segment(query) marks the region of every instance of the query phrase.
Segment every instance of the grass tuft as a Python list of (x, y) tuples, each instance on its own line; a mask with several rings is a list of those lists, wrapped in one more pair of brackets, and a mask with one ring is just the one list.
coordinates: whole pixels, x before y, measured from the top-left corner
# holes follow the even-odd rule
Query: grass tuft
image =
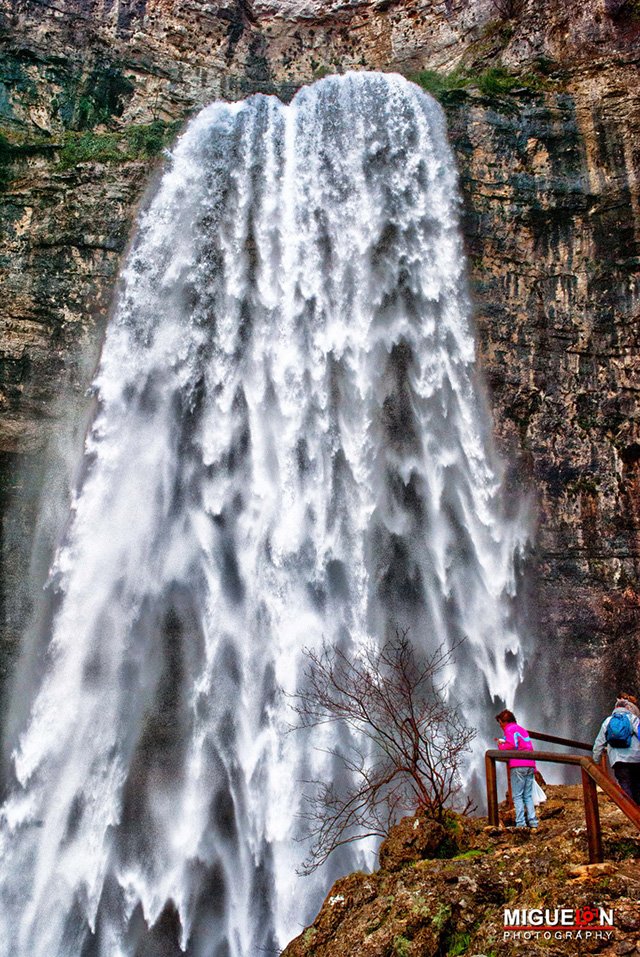
[(394, 938), (393, 945), (393, 953), (394, 957), (411, 957), (411, 941), (406, 937), (402, 935), (398, 935)]
[(470, 945), (470, 934), (466, 932), (454, 934), (450, 940), (447, 951), (447, 957), (460, 957), (467, 952)]
[(410, 80), (442, 102), (452, 102), (467, 91), (477, 89), (486, 99), (499, 100), (512, 96), (516, 91), (541, 92), (549, 87), (549, 81), (543, 76), (536, 73), (528, 73), (514, 74), (502, 67), (491, 67), (480, 73), (475, 73), (464, 68), (459, 68), (447, 74), (432, 70), (426, 70), (407, 76)]
[(487, 851), (483, 849), (470, 849), (455, 856), (452, 860), (461, 860), (472, 859), (476, 857), (485, 855)]

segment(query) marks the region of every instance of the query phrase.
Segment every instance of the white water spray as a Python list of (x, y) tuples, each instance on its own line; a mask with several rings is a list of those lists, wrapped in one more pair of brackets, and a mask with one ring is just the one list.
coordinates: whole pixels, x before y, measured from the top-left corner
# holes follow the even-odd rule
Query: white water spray
[[(306, 647), (325, 639), (355, 647), (403, 626), (426, 649), (466, 637), (452, 687), (463, 691), (470, 723), (492, 693), (510, 702), (518, 682), (519, 640), (510, 622), (515, 557), (526, 541), (522, 523), (505, 519), (485, 404), (474, 379), (474, 348), (458, 218), (456, 173), (439, 106), (400, 77), (352, 73), (302, 90), (290, 106), (260, 95), (238, 105), (216, 104), (200, 112), (178, 143), (130, 255), (96, 383), (99, 410), (87, 441), (83, 480), (48, 584), (56, 599), (44, 675), (14, 757), (15, 786), (1, 813), (0, 954), (4, 957), (161, 957), (185, 952), (196, 957), (253, 957), (278, 951), (318, 906), (331, 874), (295, 878), (306, 848), (295, 843), (302, 778), (332, 778), (331, 759), (311, 745), (331, 746), (331, 730), (312, 740), (284, 733), (291, 716), (283, 692), (295, 690)], [(337, 864), (345, 870), (357, 861), (351, 850)]]

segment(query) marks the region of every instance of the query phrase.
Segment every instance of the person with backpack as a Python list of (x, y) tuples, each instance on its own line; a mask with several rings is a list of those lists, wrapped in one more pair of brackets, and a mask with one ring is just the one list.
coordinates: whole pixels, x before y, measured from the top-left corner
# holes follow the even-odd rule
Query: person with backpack
[[(537, 828), (539, 823), (536, 814), (533, 799), (533, 789), (535, 769), (535, 761), (530, 757), (526, 757), (515, 759), (509, 759), (508, 764), (510, 770), (512, 795), (516, 816), (516, 827), (525, 828), (527, 824), (531, 828)], [(502, 729), (504, 737), (498, 740), (498, 747), (502, 750), (516, 750), (529, 753), (533, 751), (533, 746), (527, 730), (518, 724), (513, 713), (506, 708), (495, 717)]]
[(640, 805), (640, 712), (637, 699), (633, 695), (619, 693), (612, 714), (604, 720), (594, 743), (593, 752), (593, 760), (598, 763), (606, 746), (608, 759), (620, 787), (635, 803)]

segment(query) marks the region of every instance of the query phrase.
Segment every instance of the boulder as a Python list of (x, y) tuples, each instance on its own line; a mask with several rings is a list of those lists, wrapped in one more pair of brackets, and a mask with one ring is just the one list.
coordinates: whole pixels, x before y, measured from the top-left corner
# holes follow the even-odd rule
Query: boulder
[(405, 818), (390, 831), (380, 848), (379, 855), (380, 867), (388, 871), (395, 871), (418, 860), (451, 857), (460, 850), (458, 838), (455, 827), (446, 827), (443, 823), (417, 815)]

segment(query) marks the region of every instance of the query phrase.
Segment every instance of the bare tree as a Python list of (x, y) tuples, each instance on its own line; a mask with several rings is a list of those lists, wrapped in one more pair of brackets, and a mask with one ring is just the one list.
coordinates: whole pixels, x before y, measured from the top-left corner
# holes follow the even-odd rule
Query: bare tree
[[(443, 671), (452, 660), (452, 652), (441, 646), (427, 658), (416, 654), (405, 630), (379, 649), (350, 654), (324, 644), (320, 651), (306, 650), (307, 662), (303, 684), (294, 697), (294, 707), (304, 728), (338, 721), (347, 731), (343, 745), (331, 751), (344, 770), (348, 783), (343, 788), (315, 780), (313, 793), (308, 796), (304, 817), (312, 842), (310, 852), (302, 867), (302, 873), (309, 873), (322, 864), (336, 848), (371, 835), (385, 836), (402, 814), (418, 811), (433, 819), (442, 820), (458, 798), (461, 789), (460, 766), (477, 731), (467, 725), (457, 709), (446, 701)], [(469, 800), (461, 810), (470, 810)]]

